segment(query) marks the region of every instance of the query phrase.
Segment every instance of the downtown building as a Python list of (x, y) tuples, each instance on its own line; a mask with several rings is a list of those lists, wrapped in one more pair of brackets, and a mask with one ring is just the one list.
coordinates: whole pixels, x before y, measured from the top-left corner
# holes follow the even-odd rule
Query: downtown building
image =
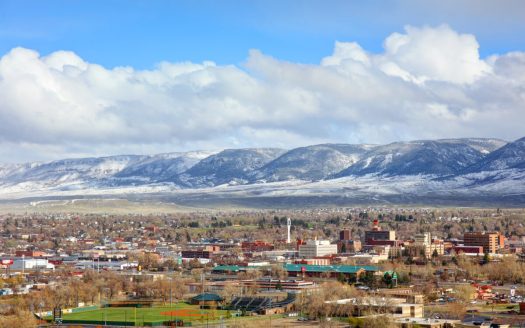
[(338, 246), (336, 244), (332, 244), (327, 240), (307, 240), (306, 243), (299, 245), (299, 257), (304, 258), (312, 258), (321, 257), (329, 255), (337, 254), (338, 250)]
[(505, 237), (501, 233), (497, 232), (466, 232), (464, 235), (464, 247), (482, 247), (482, 253), (494, 254), (498, 252), (499, 250), (503, 250), (505, 246)]
[(346, 230), (341, 230), (339, 234), (339, 240), (337, 241), (338, 253), (353, 253), (358, 252), (361, 250), (362, 246), (361, 241), (352, 239), (351, 232), (350, 230), (344, 229)]
[(426, 258), (429, 259), (435, 254), (439, 256), (444, 255), (445, 249), (444, 241), (434, 238), (432, 238), (430, 232), (425, 233), (417, 234), (414, 237), (414, 246), (422, 249)]

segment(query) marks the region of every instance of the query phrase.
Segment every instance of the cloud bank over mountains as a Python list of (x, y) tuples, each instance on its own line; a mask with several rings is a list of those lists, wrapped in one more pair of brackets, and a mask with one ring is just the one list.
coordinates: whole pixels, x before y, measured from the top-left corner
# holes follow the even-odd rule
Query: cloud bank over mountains
[(404, 33), (393, 33), (385, 39), (383, 53), (369, 53), (357, 43), (337, 41), (332, 54), (322, 59), (318, 66), (283, 61), (252, 49), (242, 65), (219, 66), (211, 62), (160, 63), (152, 70), (136, 70), (131, 67), (106, 68), (83, 60), (79, 55), (68, 51), (58, 51), (44, 56), (30, 49), (16, 48), (0, 57), (0, 161), (8, 162), (94, 155), (132, 153), (152, 153), (194, 149), (212, 149), (266, 146), (288, 148), (301, 145), (328, 142), (363, 143), (385, 143), (396, 140), (427, 139), (471, 136), (476, 137), (497, 137), (511, 141), (523, 135), (525, 116), (525, 52), (515, 52), (480, 58), (475, 36), (457, 32), (445, 25), (434, 27), (406, 27)]

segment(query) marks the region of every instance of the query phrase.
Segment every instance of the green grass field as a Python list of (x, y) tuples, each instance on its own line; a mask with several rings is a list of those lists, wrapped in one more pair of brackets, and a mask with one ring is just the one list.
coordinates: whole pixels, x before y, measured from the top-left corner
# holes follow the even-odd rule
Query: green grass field
[(227, 316), (227, 311), (221, 310), (202, 310), (196, 305), (192, 305), (185, 303), (176, 303), (171, 306), (134, 308), (118, 307), (110, 307), (89, 311), (65, 314), (63, 316), (63, 320), (79, 320), (103, 322), (134, 322), (138, 325), (145, 323), (152, 322), (176, 320), (182, 320), (186, 322), (204, 323), (207, 321), (211, 322), (220, 320), (222, 316), (225, 320)]

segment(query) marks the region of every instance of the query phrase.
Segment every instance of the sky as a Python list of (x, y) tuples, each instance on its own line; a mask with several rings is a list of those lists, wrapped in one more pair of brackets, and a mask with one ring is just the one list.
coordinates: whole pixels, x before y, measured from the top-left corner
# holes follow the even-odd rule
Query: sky
[(161, 1), (63, 0), (47, 1), (0, 0), (0, 162), (44, 161), (64, 158), (126, 154), (147, 154), (204, 149), (259, 147), (289, 148), (320, 143), (386, 143), (403, 140), (467, 137), (486, 137), (512, 140), (525, 136), (525, 10), (525, 2), (505, 0), (462, 1)]

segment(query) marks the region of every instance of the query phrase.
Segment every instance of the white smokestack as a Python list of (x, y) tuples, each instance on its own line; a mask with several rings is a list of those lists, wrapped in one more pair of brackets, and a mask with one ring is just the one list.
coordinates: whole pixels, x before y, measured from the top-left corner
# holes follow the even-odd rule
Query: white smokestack
[(290, 244), (291, 242), (291, 219), (289, 218), (287, 218), (287, 244)]

